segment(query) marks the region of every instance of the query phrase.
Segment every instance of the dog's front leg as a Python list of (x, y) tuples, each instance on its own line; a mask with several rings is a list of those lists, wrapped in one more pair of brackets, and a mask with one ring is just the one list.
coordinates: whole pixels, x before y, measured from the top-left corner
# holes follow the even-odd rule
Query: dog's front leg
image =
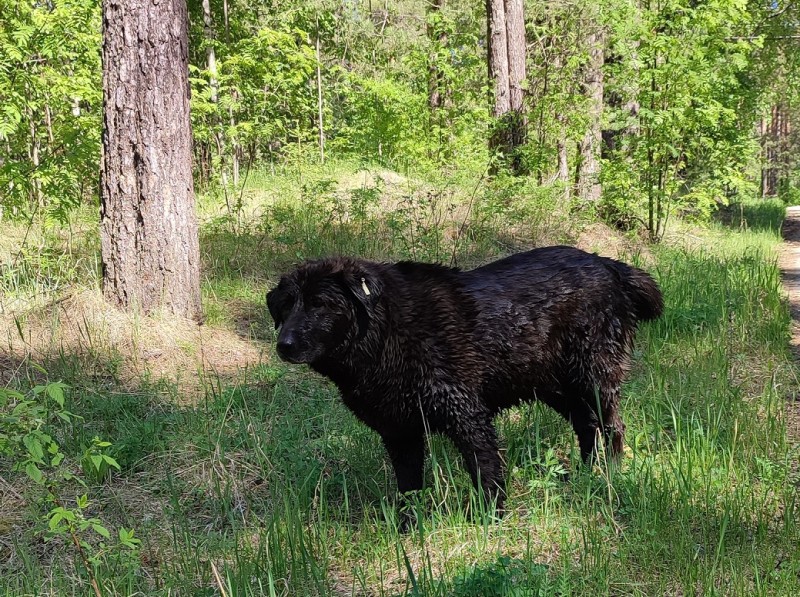
[(396, 477), (399, 495), (399, 506), (400, 528), (402, 532), (406, 532), (414, 521), (413, 514), (410, 509), (409, 493), (422, 489), (423, 482), (425, 442), (423, 433), (412, 432), (407, 435), (381, 436), (392, 463)]

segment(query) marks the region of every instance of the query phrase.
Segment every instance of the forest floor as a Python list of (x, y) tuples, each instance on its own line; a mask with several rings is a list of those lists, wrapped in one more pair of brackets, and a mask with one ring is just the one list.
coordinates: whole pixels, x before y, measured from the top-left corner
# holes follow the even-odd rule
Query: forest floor
[[(800, 362), (800, 206), (793, 206), (787, 208), (782, 230), (784, 242), (779, 255), (779, 265), (788, 299), (792, 318), (791, 329), (791, 350), (795, 358)], [(787, 396), (787, 432), (793, 441), (800, 442), (800, 388), (795, 388), (793, 395)]]

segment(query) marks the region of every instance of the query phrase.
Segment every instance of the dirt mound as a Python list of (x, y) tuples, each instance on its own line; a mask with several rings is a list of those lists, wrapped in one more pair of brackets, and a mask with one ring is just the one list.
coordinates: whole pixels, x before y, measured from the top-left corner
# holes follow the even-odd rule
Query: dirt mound
[(645, 264), (652, 262), (652, 257), (643, 243), (638, 243), (603, 223), (591, 223), (581, 231), (575, 245), (580, 249), (614, 259), (629, 260), (631, 256), (636, 255), (640, 256)]
[(152, 383), (162, 380), (177, 384), (181, 394), (189, 399), (201, 389), (204, 376), (233, 378), (246, 368), (262, 363), (267, 357), (262, 346), (248, 340), (229, 330), (199, 325), (192, 321), (164, 315), (144, 316), (121, 311), (106, 303), (98, 290), (78, 290), (42, 307), (11, 311), (0, 315), (0, 356), (2, 372), (7, 378), (14, 375), (15, 365), (30, 361), (46, 365), (55, 362), (70, 363), (80, 368), (80, 375), (89, 378), (104, 378), (128, 386), (137, 386), (146, 380)]

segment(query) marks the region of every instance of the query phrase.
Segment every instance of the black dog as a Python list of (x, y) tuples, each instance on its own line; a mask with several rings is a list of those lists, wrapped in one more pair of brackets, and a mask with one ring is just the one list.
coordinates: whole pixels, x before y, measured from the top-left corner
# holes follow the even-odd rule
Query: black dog
[(626, 373), (637, 323), (659, 317), (663, 307), (662, 294), (649, 274), (625, 264), (568, 247), (548, 247), (517, 254), (470, 271), (414, 262), (387, 264), (347, 258), (334, 258), (308, 262), (286, 275), (267, 297), (268, 308), (279, 330), (277, 353), (290, 363), (306, 363), (336, 383), (348, 408), (380, 435), (392, 461), (401, 494), (423, 487), (424, 437), (429, 432), (446, 434), (461, 451), (475, 485), (503, 509), (504, 476), (492, 419), (499, 411), (523, 401), (542, 400), (572, 423), (585, 461), (592, 456), (598, 430), (602, 430), (610, 453), (617, 456), (622, 448), (624, 428), (619, 412), (620, 385)]

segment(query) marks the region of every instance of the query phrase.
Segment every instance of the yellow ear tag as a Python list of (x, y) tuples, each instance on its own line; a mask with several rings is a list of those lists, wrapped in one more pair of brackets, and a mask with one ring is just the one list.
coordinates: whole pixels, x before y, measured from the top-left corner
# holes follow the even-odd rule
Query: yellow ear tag
[(363, 291), (366, 296), (370, 296), (370, 291), (367, 285), (366, 286), (365, 278), (361, 277), (361, 286)]

